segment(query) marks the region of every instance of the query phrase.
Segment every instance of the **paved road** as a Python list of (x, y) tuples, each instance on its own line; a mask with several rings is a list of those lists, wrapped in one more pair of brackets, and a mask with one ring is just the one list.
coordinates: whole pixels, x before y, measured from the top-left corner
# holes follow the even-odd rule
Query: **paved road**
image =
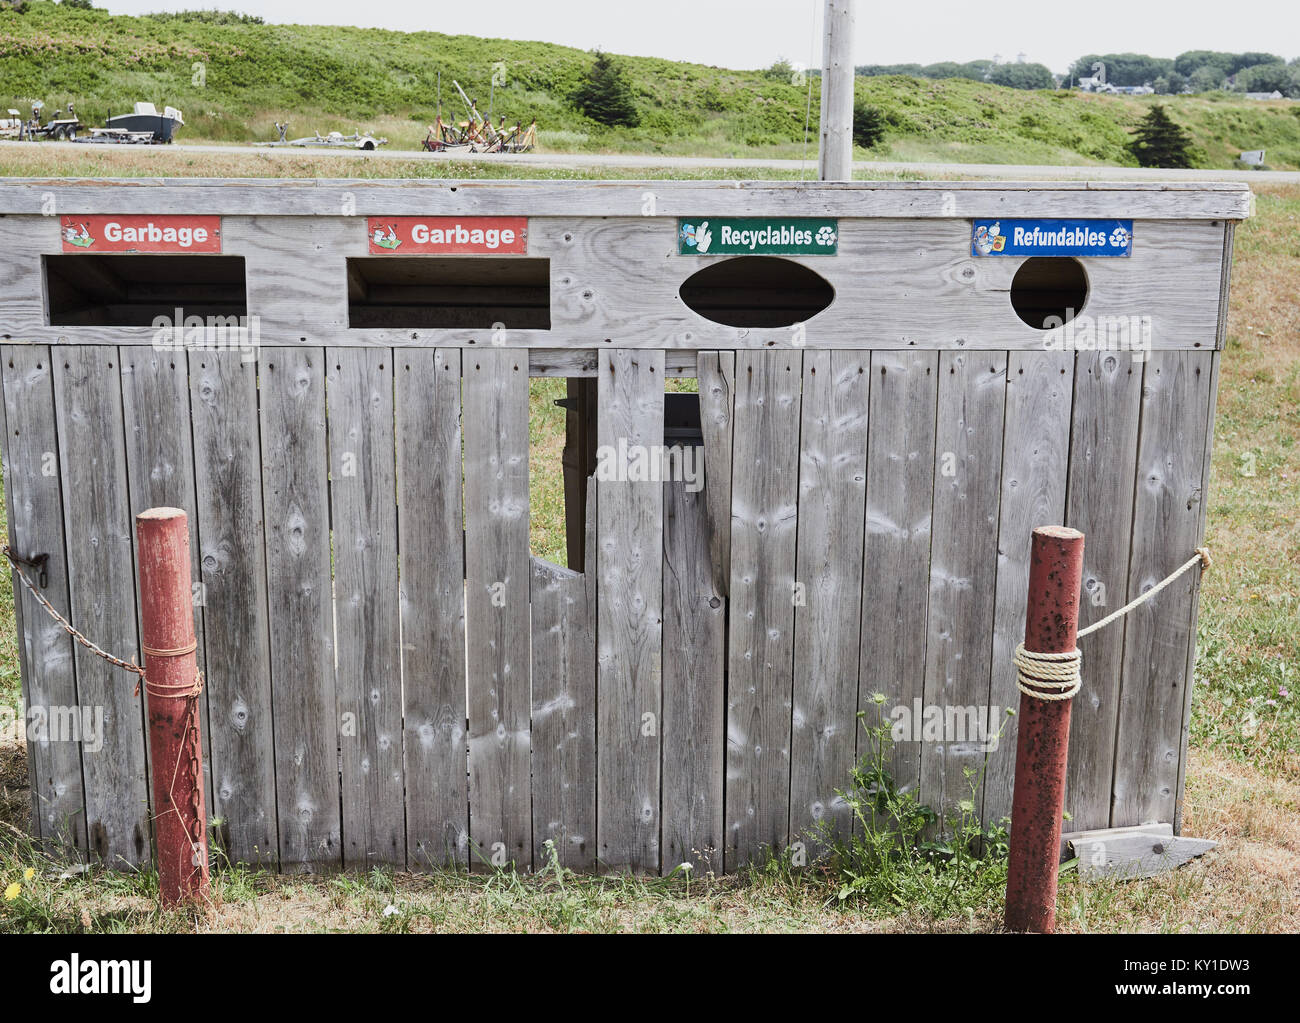
[[(170, 151), (234, 154), (263, 154), (272, 158), (313, 156), (329, 159), (424, 160), (449, 163), (462, 162), (495, 163), (544, 169), (590, 169), (595, 168), (665, 170), (735, 169), (739, 178), (744, 168), (801, 171), (815, 177), (816, 161), (762, 158), (709, 158), (632, 154), (555, 153), (505, 154), (432, 153), (383, 149), (368, 153), (348, 149), (274, 148), (233, 145), (178, 144)], [(1032, 179), (1097, 180), (1230, 180), (1300, 184), (1300, 171), (1170, 170), (1106, 166), (1053, 166), (911, 162), (857, 161), (853, 164), (856, 171), (920, 174), (934, 179), (954, 176), (1019, 180)], [(0, 147), (33, 145), (84, 152), (86, 145), (67, 142), (3, 142)]]

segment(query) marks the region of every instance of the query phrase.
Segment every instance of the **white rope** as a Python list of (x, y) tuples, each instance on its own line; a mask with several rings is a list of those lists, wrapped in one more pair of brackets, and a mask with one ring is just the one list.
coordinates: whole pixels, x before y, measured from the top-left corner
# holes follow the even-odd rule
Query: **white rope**
[[(1080, 691), (1082, 652), (1077, 648), (1071, 652), (1049, 653), (1030, 652), (1022, 643), (1017, 645), (1013, 654), (1013, 662), (1017, 670), (1017, 686), (1023, 694), (1046, 701), (1061, 701), (1073, 698)], [(1196, 554), (1170, 575), (1137, 598), (1087, 628), (1078, 631), (1077, 636), (1081, 638), (1106, 627), (1152, 598), (1199, 562), (1206, 571), (1212, 564), (1208, 548), (1196, 548)]]

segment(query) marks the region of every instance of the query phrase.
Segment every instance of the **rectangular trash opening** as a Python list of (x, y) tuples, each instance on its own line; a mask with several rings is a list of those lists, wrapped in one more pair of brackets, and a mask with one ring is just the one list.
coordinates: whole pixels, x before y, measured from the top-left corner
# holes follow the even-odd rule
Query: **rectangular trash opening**
[(180, 317), (222, 318), (247, 316), (246, 264), (243, 256), (189, 255), (71, 254), (42, 257), (49, 326), (153, 326), (161, 316), (170, 324)]
[(455, 328), (490, 329), (499, 324), (508, 329), (550, 329), (550, 260), (545, 258), (477, 257), (393, 257), (351, 258), (347, 260), (348, 321), (351, 328)]

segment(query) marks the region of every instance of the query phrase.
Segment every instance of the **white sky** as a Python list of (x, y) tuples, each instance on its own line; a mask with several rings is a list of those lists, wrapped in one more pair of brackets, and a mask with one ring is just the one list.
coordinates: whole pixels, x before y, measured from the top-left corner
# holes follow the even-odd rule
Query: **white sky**
[[(820, 63), (820, 22), (823, 0), (654, 0), (645, 4), (604, 0), (346, 0), (94, 0), (116, 14), (218, 7), (258, 15), (274, 23), (337, 24), (543, 41), (736, 68), (766, 67), (779, 56), (814, 66)], [(994, 56), (1011, 61), (1021, 52), (1059, 73), (1083, 53), (1133, 52), (1172, 57), (1185, 50), (1264, 51), (1292, 58), (1300, 54), (1300, 6), (1293, 0), (1253, 0), (1240, 6), (1218, 0), (996, 0), (982, 4), (962, 0), (892, 3), (858, 0), (854, 63), (957, 62)]]

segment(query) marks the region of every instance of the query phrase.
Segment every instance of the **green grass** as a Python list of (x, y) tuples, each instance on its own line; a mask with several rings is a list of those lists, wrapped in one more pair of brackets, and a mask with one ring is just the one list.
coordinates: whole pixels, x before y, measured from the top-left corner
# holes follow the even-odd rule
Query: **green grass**
[[(275, 138), (274, 121), (290, 121), (291, 133), (369, 128), (389, 137), (394, 148), (415, 148), (436, 114), (439, 72), (445, 119), (464, 116), (451, 82), (457, 79), (486, 113), (494, 71), (500, 81), (492, 101), (495, 116), (539, 121), (543, 149), (734, 157), (755, 156), (797, 158), (816, 151), (819, 82), (811, 78), (811, 125), (808, 87), (755, 70), (733, 70), (645, 57), (623, 57), (642, 120), (635, 128), (608, 129), (575, 111), (569, 99), (593, 59), (588, 52), (547, 43), (328, 26), (217, 24), (76, 10), (36, 0), (25, 14), (0, 10), (0, 103), (25, 111), (35, 98), (55, 109), (73, 100), (84, 123), (102, 124), (108, 112), (125, 112), (137, 99), (179, 106), (188, 117), (181, 141), (239, 142)], [(1152, 102), (1161, 102), (1190, 130), (1206, 166), (1229, 167), (1243, 149), (1266, 148), (1270, 167), (1300, 168), (1300, 103), (1257, 103), (1223, 93), (1192, 97), (1110, 97), (1059, 91), (1021, 91), (962, 79), (924, 80), (899, 75), (857, 79), (857, 96), (881, 107), (890, 129), (884, 142), (859, 157), (1001, 163), (1134, 164), (1125, 147), (1129, 132)]]

